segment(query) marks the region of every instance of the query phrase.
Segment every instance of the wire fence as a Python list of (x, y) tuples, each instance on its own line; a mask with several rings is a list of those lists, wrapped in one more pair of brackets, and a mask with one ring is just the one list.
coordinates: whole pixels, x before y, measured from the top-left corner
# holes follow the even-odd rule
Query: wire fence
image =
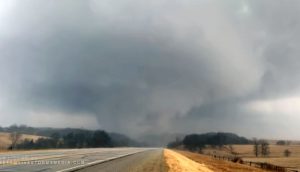
[(254, 167), (259, 168), (266, 170), (278, 172), (300, 172), (299, 170), (293, 169), (290, 167), (285, 167), (274, 165), (269, 163), (261, 162), (257, 162), (247, 161), (241, 160), (243, 159), (239, 157), (221, 156), (215, 155), (211, 155), (213, 158), (221, 160), (225, 160), (229, 161), (246, 165)]

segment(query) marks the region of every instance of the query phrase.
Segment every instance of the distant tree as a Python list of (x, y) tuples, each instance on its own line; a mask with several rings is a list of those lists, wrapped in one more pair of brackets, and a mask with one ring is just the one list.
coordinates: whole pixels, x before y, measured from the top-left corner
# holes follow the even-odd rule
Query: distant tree
[[(38, 139), (34, 142), (31, 140), (24, 140), (23, 142), (19, 143), (18, 144), (18, 148), (23, 149), (37, 149), (58, 148), (76, 148), (97, 147), (112, 147), (114, 144), (109, 134), (104, 131), (100, 130), (92, 132), (93, 131), (88, 131), (80, 130), (74, 131), (74, 130), (66, 134), (61, 137), (59, 133), (54, 133), (49, 137), (43, 137)], [(17, 146), (12, 146), (10, 147), (14, 148)]]
[(17, 129), (18, 127), (18, 125), (17, 124), (13, 124), (8, 127), (12, 129)]
[(183, 140), (183, 144), (185, 147), (186, 148), (191, 151), (196, 151), (203, 148), (205, 145), (205, 140), (202, 138), (198, 136), (200, 135), (193, 134), (191, 135), (187, 135)]
[(268, 156), (270, 153), (269, 143), (267, 141), (263, 140), (261, 142), (261, 154), (264, 156)]
[(220, 148), (222, 148), (226, 143), (227, 145), (227, 139), (226, 135), (225, 135), (222, 133), (217, 133), (214, 139), (215, 140), (215, 144)]
[(55, 140), (59, 140), (61, 137), (60, 133), (56, 132), (52, 134), (51, 135), (50, 137)]
[(34, 147), (37, 149), (41, 149), (54, 148), (56, 147), (56, 141), (55, 143), (54, 139), (48, 138), (39, 138), (35, 143)]
[(12, 132), (11, 134), (10, 132), (9, 138), (11, 142), (11, 147), (10, 147), (12, 150), (15, 149), (17, 144), (20, 140), (22, 136), (23, 135), (17, 132)]
[(257, 158), (259, 156), (260, 148), (259, 140), (257, 138), (253, 138), (253, 148), (254, 154)]
[(233, 146), (231, 145), (228, 146), (230, 152), (232, 155), (236, 155), (236, 151), (235, 153)]
[(87, 135), (85, 133), (81, 132), (77, 133), (76, 132), (74, 136), (76, 143), (76, 148), (82, 148), (86, 147), (86, 143)]
[(112, 141), (110, 137), (106, 132), (101, 130), (98, 130), (94, 132), (92, 139), (92, 143), (93, 147), (111, 147), (112, 145)]
[(180, 146), (181, 144), (182, 146), (182, 141), (178, 138), (176, 138), (176, 140), (172, 142), (168, 143), (167, 147), (170, 148), (175, 148)]
[(24, 139), (23, 142), (19, 143), (17, 146), (18, 149), (34, 149), (35, 148), (35, 144), (31, 138), (31, 140), (29, 139)]
[(284, 156), (287, 157), (289, 157), (291, 155), (291, 151), (287, 149), (284, 151)]
[(276, 142), (276, 145), (286, 145), (286, 141), (282, 140), (280, 140)]
[(218, 132), (220, 133), (212, 133), (198, 134), (194, 134), (186, 135), (183, 140), (182, 142), (185, 148), (189, 149), (191, 151), (198, 151), (202, 149), (204, 147), (208, 145), (209, 145), (212, 147), (217, 147), (221, 148), (225, 145), (234, 144), (247, 144), (251, 142), (247, 139), (243, 137), (239, 137), (238, 135), (231, 133), (224, 133)]
[(64, 143), (64, 147), (69, 148), (75, 148), (77, 144), (76, 143), (75, 137), (74, 136), (74, 132), (71, 132), (69, 133), (64, 136), (63, 137)]
[(61, 137), (60, 133), (56, 132), (52, 134), (51, 134), (50, 138), (52, 139), (55, 146), (55, 148), (59, 148), (60, 147)]

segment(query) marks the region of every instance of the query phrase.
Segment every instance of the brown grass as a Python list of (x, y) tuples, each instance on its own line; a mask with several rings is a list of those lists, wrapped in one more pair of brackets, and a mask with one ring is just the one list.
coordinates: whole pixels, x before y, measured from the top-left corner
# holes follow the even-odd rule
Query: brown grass
[[(291, 167), (291, 168), (300, 170), (300, 145), (286, 145), (282, 146), (276, 145), (270, 145), (270, 155), (267, 157), (255, 157), (253, 154), (253, 147), (252, 145), (248, 145), (240, 146), (242, 145), (238, 145), (234, 146), (234, 148), (237, 152), (241, 152), (242, 157), (244, 157), (243, 159), (247, 161), (260, 162), (265, 162), (280, 166), (287, 167)], [(290, 150), (292, 152), (290, 156), (291, 157), (285, 157), (283, 153), (286, 149)]]
[[(257, 162), (264, 162), (279, 166), (286, 167), (291, 167), (292, 169), (296, 169), (300, 170), (300, 145), (285, 145), (281, 146), (272, 144), (274, 145), (270, 145), (270, 155), (267, 157), (255, 157), (253, 151), (253, 145), (233, 145), (234, 152), (236, 152), (239, 157), (243, 157), (241, 158), (246, 161)], [(209, 148), (204, 150), (205, 154), (214, 154), (222, 156), (229, 156), (231, 155), (228, 150), (228, 148), (224, 147), (226, 148), (218, 149), (213, 149)], [(290, 157), (285, 157), (283, 152), (287, 149), (290, 150), (292, 153)]]
[(206, 165), (202, 163), (198, 163), (176, 152), (171, 150), (165, 149), (164, 151), (164, 155), (166, 163), (169, 168), (168, 172), (213, 172), (213, 171), (206, 167)]
[(196, 162), (201, 164), (205, 164), (208, 168), (215, 172), (257, 172), (264, 172), (266, 171), (256, 168), (245, 165), (240, 164), (222, 160), (218, 160), (213, 158), (209, 156), (204, 155), (190, 152), (186, 151), (175, 151), (177, 152)]
[[(4, 151), (10, 146), (11, 142), (9, 138), (10, 137), (10, 133), (4, 132), (0, 132), (0, 152)], [(23, 134), (22, 135), (20, 140), (28, 139), (31, 140), (35, 141), (39, 138), (42, 138), (42, 136), (31, 135)]]

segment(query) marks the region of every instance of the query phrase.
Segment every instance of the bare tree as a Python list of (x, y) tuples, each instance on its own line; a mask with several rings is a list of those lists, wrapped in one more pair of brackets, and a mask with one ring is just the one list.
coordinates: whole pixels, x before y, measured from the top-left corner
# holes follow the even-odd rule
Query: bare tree
[(276, 142), (276, 145), (286, 145), (287, 143), (287, 142), (283, 140), (280, 140)]
[(232, 145), (229, 145), (228, 148), (231, 154), (235, 155), (234, 149)]
[(261, 142), (261, 154), (264, 156), (268, 156), (270, 153), (269, 143), (267, 141), (263, 140)]
[(260, 147), (259, 140), (255, 138), (253, 138), (253, 144), (254, 148), (253, 146), (254, 149), (253, 150), (256, 157), (258, 157), (260, 151)]
[(17, 144), (21, 138), (22, 134), (21, 134), (17, 132), (14, 132), (10, 133), (10, 134), (9, 138), (11, 142), (11, 148), (12, 150), (15, 149)]
[(285, 157), (289, 157), (291, 155), (291, 151), (287, 149), (284, 151), (284, 153)]

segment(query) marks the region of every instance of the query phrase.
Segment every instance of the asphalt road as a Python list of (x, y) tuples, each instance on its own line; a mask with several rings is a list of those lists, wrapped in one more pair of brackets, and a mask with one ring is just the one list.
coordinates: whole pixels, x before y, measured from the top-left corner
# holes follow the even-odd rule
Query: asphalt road
[(151, 150), (142, 152), (128, 156), (103, 163), (86, 168), (76, 171), (77, 172), (165, 172), (167, 171), (166, 166), (164, 162), (163, 151), (163, 149), (154, 149), (156, 150)]
[[(71, 171), (88, 166), (94, 165), (93, 168), (98, 166), (99, 163), (108, 164), (114, 165), (113, 161), (121, 161), (118, 159), (129, 159), (121, 162), (125, 165), (132, 163), (132, 156), (136, 157), (137, 155), (141, 159), (146, 160), (149, 154), (150, 159), (155, 155), (161, 155), (161, 149), (147, 148), (97, 148), (93, 149), (74, 149), (54, 150), (32, 151), (9, 152), (0, 154), (0, 172), (45, 172), (60, 171), (62, 172)], [(103, 168), (104, 164), (100, 167), (107, 170), (108, 167)], [(119, 158), (125, 156), (127, 158)], [(104, 163), (106, 161), (110, 162)]]

